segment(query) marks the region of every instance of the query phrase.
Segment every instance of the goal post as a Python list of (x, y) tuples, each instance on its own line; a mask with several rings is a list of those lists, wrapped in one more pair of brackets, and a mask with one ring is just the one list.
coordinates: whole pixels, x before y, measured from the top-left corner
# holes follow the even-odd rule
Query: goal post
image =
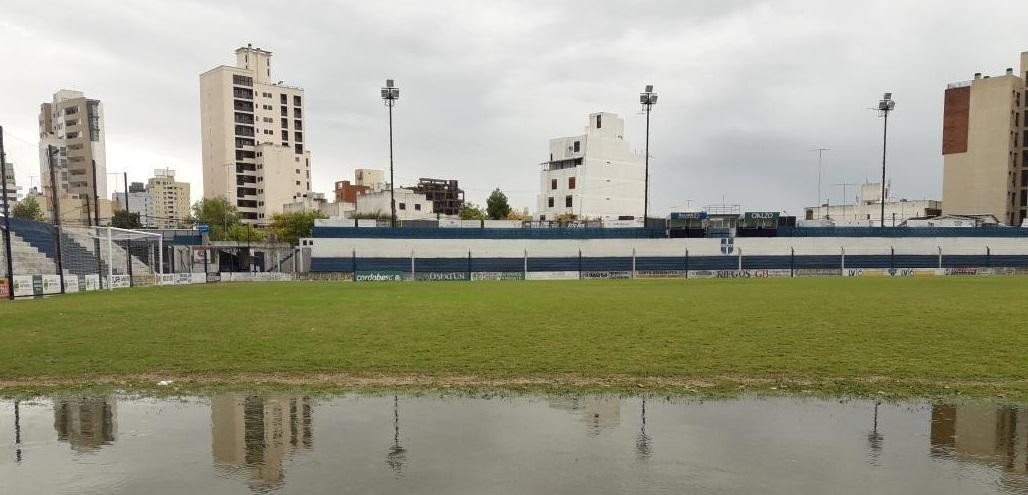
[(61, 250), (65, 288), (74, 291), (80, 290), (105, 289), (158, 285), (163, 269), (163, 235), (159, 233), (112, 227), (62, 227), (61, 232)]

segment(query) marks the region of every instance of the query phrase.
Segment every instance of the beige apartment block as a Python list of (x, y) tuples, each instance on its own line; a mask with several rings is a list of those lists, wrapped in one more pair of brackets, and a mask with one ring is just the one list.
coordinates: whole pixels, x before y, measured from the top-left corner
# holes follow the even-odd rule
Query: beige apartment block
[(272, 215), (281, 212), (283, 205), (307, 197), (310, 193), (310, 153), (306, 147), (304, 117), (304, 93), (302, 88), (285, 85), (271, 78), (271, 52), (248, 46), (236, 49), (236, 66), (219, 66), (200, 75), (202, 150), (204, 198), (224, 197), (238, 208), (243, 223), (262, 225), (270, 222)]
[(48, 157), (48, 146), (53, 146), (56, 152), (53, 157), (54, 182), (59, 192), (78, 198), (88, 197), (94, 205), (96, 198), (107, 198), (105, 139), (103, 106), (99, 100), (86, 98), (81, 91), (61, 90), (53, 95), (52, 101), (41, 104), (39, 119), (39, 135), (41, 183), (44, 195), (50, 198), (50, 163)]
[(171, 169), (156, 169), (153, 177), (148, 180), (146, 189), (151, 198), (155, 217), (153, 224), (158, 228), (170, 229), (177, 228), (182, 222), (190, 217), (190, 183), (175, 181), (175, 171)]
[(1003, 75), (992, 77), (976, 73), (973, 80), (947, 85), (944, 100), (943, 135), (942, 153), (944, 157), (943, 204), (944, 213), (960, 215), (990, 214), (1010, 225), (1020, 225), (1028, 216), (1028, 170), (1025, 166), (1028, 156), (1024, 145), (1028, 134), (1028, 94), (1025, 89), (1028, 78), (1028, 51), (1021, 54), (1020, 73), (1008, 68)]

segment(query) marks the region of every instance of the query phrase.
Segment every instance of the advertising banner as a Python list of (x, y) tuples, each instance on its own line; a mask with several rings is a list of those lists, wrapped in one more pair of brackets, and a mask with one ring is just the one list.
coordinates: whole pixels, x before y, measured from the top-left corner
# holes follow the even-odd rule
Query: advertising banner
[(628, 271), (584, 271), (581, 275), (581, 279), (632, 279), (632, 274)]
[(65, 280), (65, 293), (74, 293), (80, 291), (80, 284), (79, 277), (74, 275), (66, 275)]
[[(13, 275), (14, 291), (14, 295), (17, 297), (27, 297), (37, 295), (34, 289), (34, 280), (36, 276), (30, 275)], [(42, 295), (42, 286), (40, 280), (39, 287), (39, 295)]]
[(523, 280), (525, 275), (521, 272), (472, 272), (472, 280), (476, 281), (483, 280)]
[(0, 277), (0, 300), (6, 299), (10, 296), (9, 291), (7, 279), (6, 277)]
[(687, 274), (686, 270), (645, 270), (636, 272), (636, 278), (641, 279), (653, 279), (676, 278), (686, 278)]
[(575, 271), (542, 271), (538, 272), (528, 272), (527, 276), (527, 280), (575, 280), (579, 279), (579, 272)]
[(414, 280), (421, 281), (463, 281), (468, 279), (468, 272), (421, 272), (419, 273), (415, 273)]
[(100, 289), (100, 276), (97, 274), (88, 274), (83, 277), (84, 286), (84, 290), (89, 291), (94, 291)]
[(207, 279), (207, 275), (204, 273), (191, 273), (191, 278), (190, 283), (195, 284), (199, 284), (206, 283)]
[(58, 275), (42, 275), (40, 278), (42, 289), (42, 294), (59, 294), (61, 291), (61, 277)]
[(221, 281), (221, 274), (217, 272), (208, 272), (206, 275), (206, 283), (216, 283)]
[(127, 275), (111, 275), (111, 287), (116, 288), (114, 289), (129, 288), (130, 286), (130, 277)]
[(381, 281), (403, 281), (405, 277), (403, 272), (389, 271), (358, 271), (355, 276), (355, 280), (359, 282), (364, 281), (378, 282)]

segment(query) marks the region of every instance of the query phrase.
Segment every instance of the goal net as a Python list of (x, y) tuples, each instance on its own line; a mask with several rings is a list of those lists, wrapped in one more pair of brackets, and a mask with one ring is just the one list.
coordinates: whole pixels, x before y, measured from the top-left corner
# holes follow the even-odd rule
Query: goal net
[(159, 276), (162, 272), (163, 236), (157, 233), (108, 227), (61, 227), (59, 261), (63, 269), (66, 291), (106, 289), (150, 286), (159, 284)]

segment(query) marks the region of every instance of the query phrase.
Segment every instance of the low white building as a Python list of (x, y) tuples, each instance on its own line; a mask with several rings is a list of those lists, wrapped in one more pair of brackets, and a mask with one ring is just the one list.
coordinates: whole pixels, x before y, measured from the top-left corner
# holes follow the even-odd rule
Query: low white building
[[(434, 219), (433, 204), (424, 194), (419, 194), (408, 188), (397, 188), (395, 192), (396, 212), (396, 219), (401, 220)], [(354, 213), (361, 215), (377, 214), (384, 218), (389, 218), (391, 214), (389, 189), (377, 192), (369, 192), (357, 195), (357, 203)]]
[(354, 203), (340, 202), (328, 202), (323, 193), (310, 193), (307, 197), (296, 198), (293, 202), (283, 204), (282, 212), (289, 213), (315, 211), (319, 211), (329, 218), (343, 218), (356, 209)]
[(641, 218), (644, 211), (644, 192), (645, 170), (642, 156), (632, 152), (624, 138), (624, 120), (612, 112), (591, 113), (584, 135), (551, 139), (550, 144), (549, 160), (541, 164), (540, 181), (540, 192), (537, 199), (537, 218), (544, 221), (556, 219), (560, 215), (573, 215), (578, 219), (596, 219), (611, 220)]
[[(824, 221), (839, 226), (852, 226), (875, 227), (881, 226), (881, 187), (880, 183), (863, 184), (860, 190), (861, 198), (853, 204), (825, 205), (805, 208), (804, 221)], [(888, 198), (888, 186), (886, 190), (885, 213), (885, 226), (898, 226), (912, 218), (934, 217), (942, 214), (942, 202), (935, 200), (920, 200), (892, 199)]]

